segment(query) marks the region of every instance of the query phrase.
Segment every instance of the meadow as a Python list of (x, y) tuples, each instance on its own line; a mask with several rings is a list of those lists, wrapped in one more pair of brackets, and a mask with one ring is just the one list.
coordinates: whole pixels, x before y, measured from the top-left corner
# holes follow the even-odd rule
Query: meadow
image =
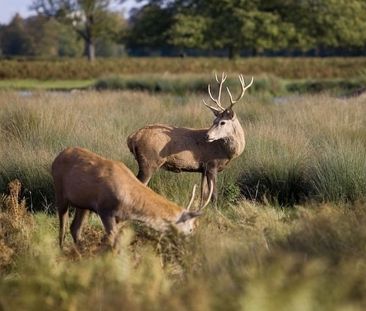
[[(200, 101), (207, 95), (191, 93), (180, 96), (173, 93), (152, 93), (136, 91), (106, 91), (50, 92), (36, 91), (28, 94), (0, 90), (0, 193), (8, 193), (8, 183), (16, 178), (22, 183), (22, 190), (13, 182), (11, 194), (0, 197), (0, 310), (44, 309), (71, 310), (83, 309), (106, 310), (364, 310), (366, 306), (366, 156), (366, 97), (338, 98), (328, 94), (312, 95), (294, 95), (278, 98), (251, 91), (244, 102), (235, 107), (246, 134), (246, 148), (242, 156), (234, 160), (226, 170), (219, 174), (219, 200), (217, 208), (208, 205), (196, 234), (189, 238), (178, 237), (174, 232), (163, 237), (139, 224), (126, 224), (119, 247), (115, 252), (105, 251), (99, 243), (103, 233), (98, 217), (92, 216), (85, 231), (81, 249), (75, 250), (69, 235), (65, 252), (59, 251), (57, 246), (58, 222), (53, 212), (53, 191), (49, 168), (54, 157), (67, 146), (82, 146), (109, 158), (122, 161), (136, 173), (137, 166), (126, 145), (126, 137), (134, 130), (150, 123), (166, 123), (190, 127), (207, 127), (212, 121), (212, 116)], [(160, 171), (153, 179), (150, 187), (182, 206), (187, 204), (193, 184), (200, 182), (198, 174), (178, 174)]]

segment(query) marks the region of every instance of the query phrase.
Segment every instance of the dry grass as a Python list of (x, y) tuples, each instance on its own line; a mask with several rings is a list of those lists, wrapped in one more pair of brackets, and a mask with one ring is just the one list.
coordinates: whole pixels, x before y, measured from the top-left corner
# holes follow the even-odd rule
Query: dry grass
[[(366, 207), (365, 203), (366, 185), (365, 149), (366, 145), (365, 98), (339, 99), (324, 95), (286, 98), (280, 105), (249, 96), (246, 104), (238, 105), (236, 109), (246, 131), (247, 145), (244, 154), (232, 162), (229, 168), (219, 175), (220, 201), (217, 209), (208, 208), (195, 235), (188, 240), (175, 235), (162, 236), (137, 224), (128, 224), (122, 234), (118, 253), (106, 252), (100, 244), (103, 231), (98, 218), (92, 217), (85, 231), (81, 250), (74, 249), (69, 233), (65, 252), (61, 253), (57, 246), (58, 223), (55, 215), (43, 213), (28, 214), (16, 195), (3, 197), (1, 208), (1, 232), (1, 248), (0, 309), (9, 310), (74, 310), (78, 309), (103, 310), (125, 309), (138, 310), (364, 310), (366, 306)], [(158, 122), (197, 127), (209, 126), (212, 117), (200, 103), (201, 97), (194, 95), (180, 97), (130, 92), (35, 93), (26, 97), (13, 92), (1, 92), (0, 97), (0, 191), (5, 192), (8, 181), (18, 178), (24, 186), (20, 197), (25, 196), (28, 209), (41, 210), (52, 208), (53, 194), (49, 166), (56, 154), (68, 145), (84, 146), (109, 158), (121, 160), (136, 171), (136, 164), (125, 143), (128, 134), (145, 124)], [(153, 188), (184, 207), (193, 184), (199, 182), (198, 175), (161, 172), (152, 179)], [(12, 206), (18, 206), (20, 218), (13, 216)], [(246, 193), (248, 200), (243, 200), (242, 195)]]
[(27, 251), (28, 245), (34, 224), (33, 219), (27, 211), (24, 198), (19, 202), (21, 187), (19, 180), (13, 180), (9, 185), (9, 195), (3, 194), (0, 198), (0, 273), (11, 265), (15, 261), (15, 257), (24, 255)]
[(174, 74), (211, 72), (215, 70), (219, 72), (223, 71), (235, 73), (240, 72), (249, 72), (255, 75), (262, 74), (271, 74), (283, 78), (295, 78), (299, 79), (310, 78), (352, 78), (364, 74), (366, 59), (361, 57), (350, 58), (306, 58), (256, 57), (231, 60), (223, 58), (160, 58), (156, 57), (140, 58), (129, 57), (116, 59), (98, 59), (92, 65), (85, 59), (54, 60), (50, 61), (44, 60), (1, 60), (0, 65), (0, 79), (35, 79), (44, 80), (67, 79), (84, 79), (99, 78), (104, 75), (117, 74), (138, 74), (145, 73)]
[[(247, 146), (243, 155), (232, 162), (231, 168), (220, 175), (221, 192), (228, 195), (224, 198), (234, 203), (238, 197), (240, 186), (242, 194), (251, 199), (265, 199), (284, 205), (292, 205), (310, 199), (325, 201), (354, 201), (364, 198), (366, 193), (366, 160), (364, 156), (366, 147), (365, 98), (339, 99), (325, 95), (286, 97), (281, 104), (273, 105), (271, 101), (249, 97), (246, 104), (237, 105), (236, 109), (246, 133)], [(126, 137), (136, 129), (150, 123), (170, 123), (178, 126), (203, 127), (210, 125), (212, 116), (202, 104), (200, 96), (192, 95), (181, 97), (170, 95), (153, 95), (135, 92), (122, 92), (34, 93), (27, 97), (13, 92), (1, 92), (0, 105), (0, 190), (5, 191), (7, 183), (14, 178), (20, 179), (28, 191), (23, 194), (40, 208), (40, 201), (47, 209), (52, 202), (53, 194), (49, 170), (50, 163), (58, 153), (67, 146), (83, 146), (109, 158), (121, 160), (136, 172), (136, 164), (126, 145)], [(200, 181), (196, 174), (181, 174), (178, 179), (174, 173), (160, 172), (152, 182), (153, 188), (184, 205), (193, 183)]]
[[(297, 310), (363, 310), (366, 306), (366, 277), (365, 273), (366, 263), (365, 249), (366, 241), (366, 213), (365, 204), (361, 202), (353, 205), (339, 206), (331, 204), (297, 207), (289, 212), (264, 205), (242, 202), (237, 205), (226, 205), (222, 211), (209, 211), (202, 219), (197, 233), (188, 240), (175, 235), (161, 236), (136, 224), (124, 228), (117, 252), (107, 252), (101, 247), (100, 240), (103, 228), (93, 219), (85, 231), (81, 250), (76, 251), (69, 240), (64, 253), (58, 251), (56, 235), (57, 223), (55, 216), (37, 215), (27, 215), (35, 224), (32, 228), (32, 235), (24, 236), (23, 241), (17, 240), (14, 245), (28, 243), (26, 251), (12, 259), (12, 264), (0, 281), (0, 305), (5, 310), (23, 309), (64, 310), (84, 309), (93, 310), (116, 310), (121, 308), (131, 310)], [(8, 210), (1, 215), (10, 215)]]

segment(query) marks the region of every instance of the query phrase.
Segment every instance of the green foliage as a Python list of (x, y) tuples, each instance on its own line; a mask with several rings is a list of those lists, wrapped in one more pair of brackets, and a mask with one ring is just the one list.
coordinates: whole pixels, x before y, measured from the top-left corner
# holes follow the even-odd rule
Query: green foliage
[(318, 93), (326, 91), (333, 94), (338, 95), (351, 95), (365, 86), (366, 82), (365, 77), (361, 77), (357, 79), (332, 79), (314, 80), (290, 81), (286, 83), (286, 88), (288, 92), (293, 92), (302, 94), (305, 93)]
[(204, 37), (204, 33), (206, 32), (207, 22), (205, 18), (201, 16), (193, 16), (181, 14), (177, 14), (174, 18), (173, 25), (169, 31), (169, 38), (168, 42), (174, 46), (188, 48), (202, 48), (207, 46), (207, 42), (205, 42)]
[(161, 92), (178, 94), (183, 94), (195, 92), (207, 92), (207, 80), (201, 77), (196, 77), (194, 80), (190, 77), (183, 78), (179, 77), (170, 77), (162, 78), (155, 76), (140, 76), (131, 78), (115, 77), (100, 79), (96, 82), (95, 86), (97, 90), (130, 90), (145, 91), (157, 93)]
[(126, 43), (130, 47), (163, 47), (167, 45), (168, 41), (168, 32), (172, 25), (172, 18), (171, 13), (167, 8), (166, 10), (162, 9), (156, 4), (152, 3), (144, 6), (131, 17), (132, 24), (127, 33)]
[(280, 11), (283, 19), (294, 25), (296, 29), (297, 39), (296, 45), (300, 48), (305, 50), (311, 48), (315, 48), (363, 46), (366, 39), (365, 33), (361, 30), (366, 27), (366, 22), (363, 17), (366, 13), (366, 6), (364, 1), (356, 0), (349, 1), (341, 0), (325, 0), (317, 1), (307, 0), (305, 1), (291, 1), (283, 2), (275, 1), (275, 4), (266, 6)]
[(31, 44), (31, 39), (27, 33), (25, 26), (21, 18), (17, 13), (9, 24), (1, 29), (1, 42), (0, 42), (2, 54), (7, 55), (32, 55), (30, 48)]
[[(157, 92), (172, 93), (180, 95), (188, 93), (207, 93), (207, 85), (212, 82), (209, 76), (205, 77), (201, 75), (160, 76), (154, 75), (139, 75), (138, 77), (134, 76), (128, 76), (122, 77), (116, 76), (99, 79), (95, 84), (95, 88), (99, 90), (136, 90), (152, 92)], [(255, 78), (255, 83), (250, 91), (259, 94), (269, 96), (285, 96), (289, 94), (315, 94), (325, 92), (339, 96), (346, 96), (351, 95), (363, 88), (366, 82), (364, 78), (354, 79), (345, 79), (303, 80), (292, 80), (288, 81), (269, 75), (262, 75)], [(229, 79), (227, 85), (236, 92), (238, 89), (237, 79)]]
[(129, 46), (160, 47), (169, 44), (178, 47), (209, 49), (228, 49), (230, 58), (238, 57), (242, 50), (255, 54), (265, 51), (294, 50), (307, 51), (311, 49), (362, 47), (365, 43), (366, 37), (363, 30), (366, 26), (364, 17), (366, 13), (366, 7), (363, 0), (336, 0), (272, 1), (258, 0), (254, 1), (242, 0), (180, 0), (167, 2), (151, 0), (136, 11), (132, 19), (133, 24), (128, 41)]
[(89, 60), (93, 61), (95, 57), (95, 42), (97, 38), (109, 39), (113, 38), (115, 40), (119, 39), (125, 24), (123, 18), (120, 14), (111, 12), (109, 10), (109, 6), (115, 1), (107, 0), (88, 0), (84, 1), (70, 0), (65, 1), (61, 0), (33, 0), (32, 9), (36, 11), (41, 15), (55, 18), (59, 21), (69, 26), (71, 26), (84, 42), (85, 44), (87, 55)]
[(34, 16), (27, 19), (22, 19), (20, 16), (16, 15), (8, 26), (2, 27), (4, 28), (0, 30), (2, 41), (1, 45), (2, 53), (7, 56), (26, 55), (30, 56), (43, 57), (70, 56), (81, 56), (83, 49), (83, 47), (77, 39), (76, 35), (70, 26), (66, 26), (58, 22), (54, 19), (50, 19), (40, 16)]

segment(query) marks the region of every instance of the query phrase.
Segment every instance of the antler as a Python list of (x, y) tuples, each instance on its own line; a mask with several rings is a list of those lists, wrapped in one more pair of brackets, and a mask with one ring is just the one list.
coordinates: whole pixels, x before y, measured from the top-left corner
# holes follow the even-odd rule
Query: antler
[[(209, 195), (205, 203), (199, 208), (199, 212), (200, 211), (206, 207), (209, 203), (211, 199), (213, 192), (213, 181), (211, 181), (210, 184), (210, 190)], [(189, 203), (186, 209), (188, 211), (189, 211), (194, 200), (196, 190), (197, 186), (196, 183), (193, 188), (191, 198)]]
[(227, 109), (231, 109), (244, 95), (246, 90), (253, 84), (254, 79), (252, 76), (251, 82), (246, 87), (245, 83), (244, 78), (242, 74), (239, 75), (240, 84), (241, 82), (242, 91), (238, 98), (235, 100), (233, 100), (232, 95), (228, 87), (226, 87), (228, 93), (230, 98), (231, 104), (229, 108)]
[(218, 95), (217, 99), (214, 98), (211, 92), (211, 87), (209, 83), (208, 86), (208, 92), (211, 99), (211, 100), (215, 102), (215, 104), (221, 109), (218, 109), (209, 105), (203, 100), (203, 102), (206, 106), (214, 111), (219, 112), (224, 111), (225, 109), (221, 104), (221, 96), (222, 86), (225, 81), (227, 77), (227, 76), (223, 71), (221, 79), (221, 81), (219, 81), (216, 71), (215, 74), (215, 78), (218, 84), (219, 84), (219, 88)]
[(190, 201), (186, 209), (188, 212), (194, 200), (196, 190), (197, 186), (196, 183), (193, 188), (193, 189)]
[(213, 182), (211, 179), (210, 186), (210, 190), (208, 198), (205, 203), (202, 207), (200, 207), (199, 211), (203, 210), (209, 203), (211, 199), (213, 192)]

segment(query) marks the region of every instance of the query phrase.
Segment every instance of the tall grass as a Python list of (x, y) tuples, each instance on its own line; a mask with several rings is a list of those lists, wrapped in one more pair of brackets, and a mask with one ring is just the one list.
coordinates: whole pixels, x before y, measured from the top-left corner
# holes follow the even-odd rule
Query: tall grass
[[(243, 155), (233, 161), (225, 171), (219, 174), (219, 202), (217, 209), (208, 207), (202, 217), (196, 234), (188, 239), (173, 234), (163, 236), (138, 224), (125, 224), (117, 253), (105, 252), (101, 243), (103, 228), (94, 214), (84, 230), (81, 248), (75, 249), (68, 234), (64, 253), (58, 250), (57, 243), (58, 222), (53, 213), (29, 213), (29, 210), (47, 211), (53, 207), (53, 193), (49, 167), (55, 156), (66, 146), (83, 146), (109, 158), (123, 161), (136, 173), (137, 166), (125, 143), (129, 133), (149, 123), (171, 123), (181, 126), (208, 127), (213, 117), (201, 103), (201, 95), (178, 96), (135, 92), (89, 92), (53, 93), (37, 92), (26, 96), (13, 92), (0, 92), (0, 192), (6, 193), (8, 181), (18, 178), (23, 186), (22, 191), (11, 191), (10, 195), (2, 195), (0, 201), (0, 310), (74, 310), (78, 309), (103, 310), (306, 310), (364, 310), (366, 306), (366, 253), (365, 156), (366, 141), (365, 98), (339, 99), (325, 95), (288, 97), (280, 104), (251, 96), (235, 107), (246, 134), (246, 148)], [(193, 185), (201, 180), (198, 174), (178, 174), (160, 171), (152, 180), (151, 187), (184, 207)]]
[[(56, 245), (56, 218), (43, 214), (31, 215), (23, 214), (18, 220), (8, 217), (15, 224), (24, 218), (32, 218), (33, 224), (26, 222), (23, 228), (32, 233), (23, 237), (23, 241), (7, 239), (13, 242), (26, 244), (25, 252), (13, 259), (11, 268), (1, 272), (0, 285), (0, 306), (5, 310), (55, 310), (72, 310), (77, 309), (100, 310), (252, 310), (363, 310), (366, 305), (365, 251), (366, 235), (366, 211), (364, 203), (348, 206), (320, 205), (303, 208), (297, 207), (289, 213), (269, 206), (243, 202), (235, 206), (227, 205), (221, 212), (208, 210), (201, 220), (197, 234), (188, 240), (168, 237), (155, 239), (148, 235), (142, 235), (130, 227), (124, 229), (117, 253), (104, 252), (100, 246), (98, 233), (102, 228), (90, 223), (84, 233), (82, 253), (75, 250), (70, 240), (62, 254)], [(0, 210), (0, 217), (7, 217), (8, 210)], [(8, 236), (15, 237), (12, 229), (8, 229)], [(96, 251), (88, 253), (88, 248)]]
[[(335, 202), (356, 201), (366, 196), (366, 162), (365, 158), (366, 138), (365, 107), (363, 98), (339, 99), (323, 95), (289, 97), (281, 104), (274, 104), (267, 99), (263, 101), (249, 96), (246, 103), (239, 104), (235, 107), (246, 133), (247, 146), (242, 156), (232, 161), (228, 169), (219, 175), (221, 199), (236, 202), (241, 194), (250, 199), (275, 202), (281, 205), (292, 205), (309, 199)], [(213, 116), (201, 103), (202, 97), (194, 94), (185, 96), (157, 95), (135, 92), (123, 92), (33, 93), (28, 96), (11, 92), (2, 92), (0, 100), (0, 190), (4, 191), (8, 182), (17, 177), (25, 184), (27, 199), (49, 206), (54, 198), (49, 170), (51, 162), (58, 153), (67, 146), (83, 146), (109, 158), (123, 161), (136, 172), (136, 163), (126, 145), (126, 137), (135, 130), (147, 124), (156, 123), (170, 123), (178, 126), (197, 127), (209, 127)], [(184, 205), (193, 183), (200, 182), (197, 174), (180, 174), (178, 179), (174, 173), (160, 172), (152, 181), (153, 188)]]

